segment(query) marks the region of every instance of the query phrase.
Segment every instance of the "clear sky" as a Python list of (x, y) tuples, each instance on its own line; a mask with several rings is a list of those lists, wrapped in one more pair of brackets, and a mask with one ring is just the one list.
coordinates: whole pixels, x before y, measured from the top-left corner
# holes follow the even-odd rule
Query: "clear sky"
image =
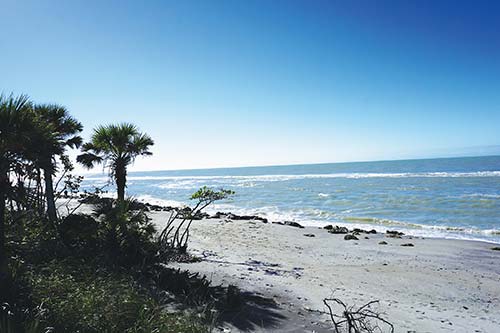
[(131, 121), (155, 138), (154, 157), (137, 161), (133, 169), (143, 170), (350, 161), (479, 154), (500, 151), (500, 1), (294, 1), (92, 1), (0, 0), (0, 91), (29, 94), (36, 102), (56, 102), (66, 106), (85, 126), (84, 137), (88, 138), (94, 126), (113, 122)]

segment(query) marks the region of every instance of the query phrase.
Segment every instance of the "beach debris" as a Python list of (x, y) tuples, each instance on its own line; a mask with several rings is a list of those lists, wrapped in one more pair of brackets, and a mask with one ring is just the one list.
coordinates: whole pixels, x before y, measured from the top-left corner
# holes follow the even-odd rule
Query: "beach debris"
[(375, 229), (367, 230), (356, 228), (354, 228), (353, 231), (353, 233), (358, 233), (358, 234), (362, 233), (369, 234), (375, 234), (378, 232)]
[[(348, 228), (347, 227), (343, 227), (336, 225), (335, 226), (331, 225), (326, 226), (322, 228), (326, 230), (330, 233), (335, 234), (346, 234), (350, 232)], [(377, 232), (375, 229), (367, 230), (362, 229), (358, 228), (354, 228), (351, 232), (355, 235), (366, 234), (376, 234)]]
[(382, 245), (386, 245), (389, 244), (385, 241), (381, 241), (377, 244)]
[(491, 249), (495, 251), (500, 251), (500, 247), (492, 247)]
[(315, 235), (313, 234), (304, 234), (305, 237), (315, 237)]
[(303, 229), (304, 227), (298, 223), (296, 222), (290, 221), (287, 221), (283, 222), (273, 222), (273, 224), (286, 225), (292, 227)]
[(404, 233), (403, 232), (387, 230), (386, 233), (386, 237), (397, 238), (402, 238), (400, 237), (404, 235)]
[(344, 236), (344, 240), (359, 240), (355, 235), (351, 234), (347, 234)]
[(329, 233), (336, 234), (347, 234), (349, 232), (348, 228), (344, 227), (336, 226), (333, 227), (333, 225), (331, 228), (327, 229)]
[[(327, 309), (334, 326), (334, 332), (337, 333), (343, 332), (356, 333), (368, 332), (367, 333), (381, 332), (384, 330), (378, 325), (382, 324), (388, 328), (390, 333), (394, 333), (394, 325), (382, 317), (380, 313), (377, 312), (371, 307), (376, 304), (380, 304), (378, 300), (371, 301), (359, 307), (348, 305), (339, 299), (335, 298), (328, 299), (324, 298), (323, 302)], [(337, 315), (334, 307), (340, 308)]]
[(220, 212), (216, 212), (215, 214), (211, 216), (207, 216), (207, 218), (214, 219), (219, 219), (224, 218), (232, 220), (253, 220), (260, 221), (264, 223), (268, 223), (268, 219), (255, 215), (238, 215), (228, 212), (230, 213)]
[(267, 275), (273, 275), (275, 276), (280, 275), (278, 271), (270, 269), (264, 269), (264, 273)]
[(414, 247), (414, 244), (410, 243), (404, 243), (402, 244), (401, 245), (401, 246), (408, 247)]
[(293, 227), (301, 228), (305, 228), (303, 226), (296, 222), (290, 221), (285, 221), (284, 224), (285, 225)]
[(255, 266), (273, 267), (277, 267), (281, 266), (279, 264), (264, 262), (257, 260), (256, 260), (251, 259), (245, 262), (246, 265)]
[(213, 215), (209, 217), (212, 219), (216, 219), (225, 218), (227, 215), (227, 213), (221, 212), (217, 212)]

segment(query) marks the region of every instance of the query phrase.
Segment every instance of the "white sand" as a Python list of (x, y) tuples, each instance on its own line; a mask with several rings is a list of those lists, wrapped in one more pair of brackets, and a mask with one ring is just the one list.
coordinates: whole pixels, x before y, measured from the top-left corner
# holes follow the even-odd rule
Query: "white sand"
[[(233, 284), (246, 291), (255, 292), (265, 297), (274, 299), (279, 305), (273, 312), (284, 316), (276, 316), (269, 322), (246, 327), (230, 327), (232, 332), (246, 330), (286, 332), (327, 331), (328, 319), (322, 301), (326, 297), (334, 296), (351, 305), (361, 305), (371, 300), (380, 300), (379, 310), (385, 313), (385, 317), (393, 323), (397, 332), (500, 332), (500, 251), (491, 251), (492, 244), (459, 240), (408, 238), (398, 239), (388, 238), (381, 234), (359, 236), (359, 241), (347, 241), (343, 239), (344, 235), (333, 235), (322, 229), (311, 227), (303, 229), (274, 224), (267, 224), (257, 221), (229, 221), (211, 219), (193, 222), (189, 251), (203, 258), (199, 263), (173, 265), (205, 274), (216, 283)], [(154, 222), (160, 227), (166, 220), (167, 212), (151, 212)], [(415, 247), (402, 247), (401, 244), (412, 242)], [(389, 245), (378, 245), (384, 239)], [(303, 234), (314, 234), (316, 237), (307, 237)]]

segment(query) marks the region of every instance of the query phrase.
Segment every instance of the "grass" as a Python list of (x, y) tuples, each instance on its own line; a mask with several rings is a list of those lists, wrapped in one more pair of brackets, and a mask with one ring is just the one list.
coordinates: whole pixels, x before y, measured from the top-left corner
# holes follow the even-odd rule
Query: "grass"
[[(20, 297), (31, 304), (34, 310), (25, 320), (36, 322), (36, 327), (43, 328), (52, 327), (55, 332), (206, 332), (207, 328), (193, 316), (180, 312), (173, 313), (168, 311), (163, 307), (134, 281), (132, 277), (126, 273), (112, 272), (99, 268), (77, 259), (68, 259), (64, 260), (52, 260), (43, 264), (31, 265), (25, 270), (20, 281)], [(0, 323), (0, 332), (7, 331), (5, 323), (3, 329)]]
[(126, 254), (108, 250), (103, 246), (70, 248), (62, 242), (56, 233), (35, 227), (31, 220), (25, 224), (19, 224), (9, 230), (9, 264), (12, 280), (11, 286), (2, 288), (8, 292), (0, 295), (0, 333), (80, 332), (125, 332), (194, 333), (211, 331), (202, 316), (195, 315), (196, 309), (185, 311), (172, 311), (171, 304), (143, 286), (144, 274), (135, 266), (121, 266), (116, 258), (112, 264), (113, 255), (123, 256)]

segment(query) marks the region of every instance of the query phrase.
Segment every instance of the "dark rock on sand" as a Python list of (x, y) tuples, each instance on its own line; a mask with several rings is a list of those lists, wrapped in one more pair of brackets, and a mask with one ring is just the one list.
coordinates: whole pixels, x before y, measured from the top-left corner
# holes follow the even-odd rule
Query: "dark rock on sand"
[(272, 224), (284, 225), (284, 223), (282, 222), (272, 222)]
[(386, 245), (389, 244), (385, 241), (381, 241), (377, 244), (382, 245)]
[(405, 244), (401, 244), (401, 246), (408, 247), (413, 247), (415, 246), (411, 243), (403, 243)]
[(393, 234), (401, 236), (405, 235), (404, 234), (403, 232), (387, 230), (386, 233), (389, 234)]
[(269, 222), (267, 218), (258, 217), (257, 220), (259, 220), (264, 223), (268, 223)]
[(253, 220), (260, 221), (264, 223), (268, 223), (268, 220), (265, 218), (260, 217), (255, 215), (248, 215), (244, 216), (240, 216), (240, 219), (243, 220)]
[(218, 219), (226, 217), (226, 213), (222, 212), (216, 212), (215, 214), (210, 217), (210, 218), (214, 219)]
[(328, 232), (334, 234), (347, 234), (349, 232), (347, 228), (345, 227), (344, 227), (335, 226), (329, 229), (328, 228)]
[(496, 251), (500, 251), (500, 247), (495, 247), (491, 248), (492, 250)]
[(210, 215), (204, 212), (199, 212), (201, 213), (198, 213), (193, 216), (192, 215), (193, 220), (201, 220), (203, 219), (211, 217), (209, 216)]
[(355, 235), (351, 234), (348, 234), (344, 236), (344, 240), (359, 240)]
[(388, 230), (386, 232), (386, 237), (397, 238), (402, 238), (400, 237), (404, 235), (404, 233), (398, 231), (394, 231)]
[(305, 237), (315, 237), (315, 235), (313, 234), (304, 234)]
[(207, 218), (218, 219), (223, 218), (227, 218), (233, 220), (255, 220), (260, 221), (264, 223), (268, 223), (268, 219), (254, 215), (237, 215), (232, 213), (216, 212), (215, 214)]
[(366, 230), (357, 228), (354, 228), (353, 231), (355, 233), (362, 234), (360, 233), (371, 234), (375, 234), (378, 232), (374, 229), (370, 230)]
[(304, 228), (303, 226), (296, 222), (290, 221), (286, 221), (285, 220), (284, 225), (300, 228)]

